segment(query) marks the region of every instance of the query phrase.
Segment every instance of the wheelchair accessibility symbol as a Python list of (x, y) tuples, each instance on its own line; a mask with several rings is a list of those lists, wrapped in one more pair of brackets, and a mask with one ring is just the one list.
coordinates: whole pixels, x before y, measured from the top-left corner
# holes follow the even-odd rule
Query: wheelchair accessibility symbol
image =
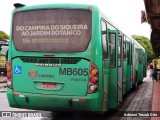
[(14, 73), (17, 74), (21, 74), (22, 72), (22, 67), (20, 66), (15, 66), (14, 69)]

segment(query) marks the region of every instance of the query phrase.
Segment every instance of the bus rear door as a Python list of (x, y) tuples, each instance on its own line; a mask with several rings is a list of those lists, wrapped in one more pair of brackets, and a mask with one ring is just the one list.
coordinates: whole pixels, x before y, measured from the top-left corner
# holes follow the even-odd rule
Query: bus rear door
[(110, 76), (109, 85), (109, 108), (114, 109), (116, 109), (118, 106), (118, 31), (116, 30), (109, 30), (108, 34), (110, 45), (109, 49), (110, 49), (110, 74), (109, 78)]

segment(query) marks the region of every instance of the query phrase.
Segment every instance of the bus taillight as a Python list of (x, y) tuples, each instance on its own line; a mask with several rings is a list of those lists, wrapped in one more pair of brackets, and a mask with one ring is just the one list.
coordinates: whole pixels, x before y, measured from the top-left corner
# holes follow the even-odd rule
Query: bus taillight
[(90, 80), (90, 82), (95, 84), (97, 82), (98, 78), (94, 77), (91, 77)]
[(11, 88), (12, 90), (12, 61), (9, 61), (7, 64), (7, 69), (6, 67), (7, 71), (7, 80), (8, 78), (7, 83), (7, 87)]
[(97, 90), (98, 86), (96, 85), (90, 85), (89, 88), (92, 92), (93, 91)]
[(8, 73), (9, 72), (12, 70), (11, 67), (8, 67), (6, 68)]
[(92, 69), (90, 73), (92, 74), (90, 75), (96, 76), (98, 72), (97, 69)]
[(97, 91), (98, 89), (98, 69), (96, 65), (92, 62), (90, 64), (90, 72), (88, 86), (88, 93), (93, 93)]
[(12, 75), (9, 73), (7, 73), (7, 78), (10, 79), (12, 78)]

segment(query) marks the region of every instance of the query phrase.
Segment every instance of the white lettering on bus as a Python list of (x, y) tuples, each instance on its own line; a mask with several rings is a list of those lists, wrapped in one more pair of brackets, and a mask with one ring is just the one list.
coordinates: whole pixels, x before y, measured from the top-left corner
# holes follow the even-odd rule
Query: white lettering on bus
[(81, 30), (62, 30), (64, 31), (60, 30), (62, 31), (53, 31), (52, 30), (51, 35), (81, 35)]
[(25, 26), (25, 30), (50, 30), (50, 29), (49, 25), (41, 25), (37, 26)]
[(39, 36), (46, 35), (50, 35), (50, 31), (30, 31), (30, 36)]
[(60, 35), (73, 36), (71, 35), (77, 36), (75, 35), (79, 36), (81, 35), (83, 30), (87, 30), (88, 28), (86, 24), (82, 25), (84, 24), (77, 24), (72, 25), (43, 25), (27, 26), (16, 26), (16, 31), (20, 31), (21, 32), (21, 36), (45, 36), (56, 35), (56, 36)]

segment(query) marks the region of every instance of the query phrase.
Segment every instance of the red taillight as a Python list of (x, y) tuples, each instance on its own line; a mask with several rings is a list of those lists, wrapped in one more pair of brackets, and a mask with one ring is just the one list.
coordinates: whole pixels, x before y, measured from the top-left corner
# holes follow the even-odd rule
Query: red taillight
[(8, 80), (9, 79), (13, 78), (12, 77), (12, 76), (9, 72), (7, 75)]
[(95, 77), (91, 77), (90, 80), (90, 82), (95, 84), (96, 83), (98, 79)]
[(86, 102), (86, 99), (81, 98), (80, 97), (79, 102)]
[(14, 97), (19, 97), (19, 94), (14, 94)]

